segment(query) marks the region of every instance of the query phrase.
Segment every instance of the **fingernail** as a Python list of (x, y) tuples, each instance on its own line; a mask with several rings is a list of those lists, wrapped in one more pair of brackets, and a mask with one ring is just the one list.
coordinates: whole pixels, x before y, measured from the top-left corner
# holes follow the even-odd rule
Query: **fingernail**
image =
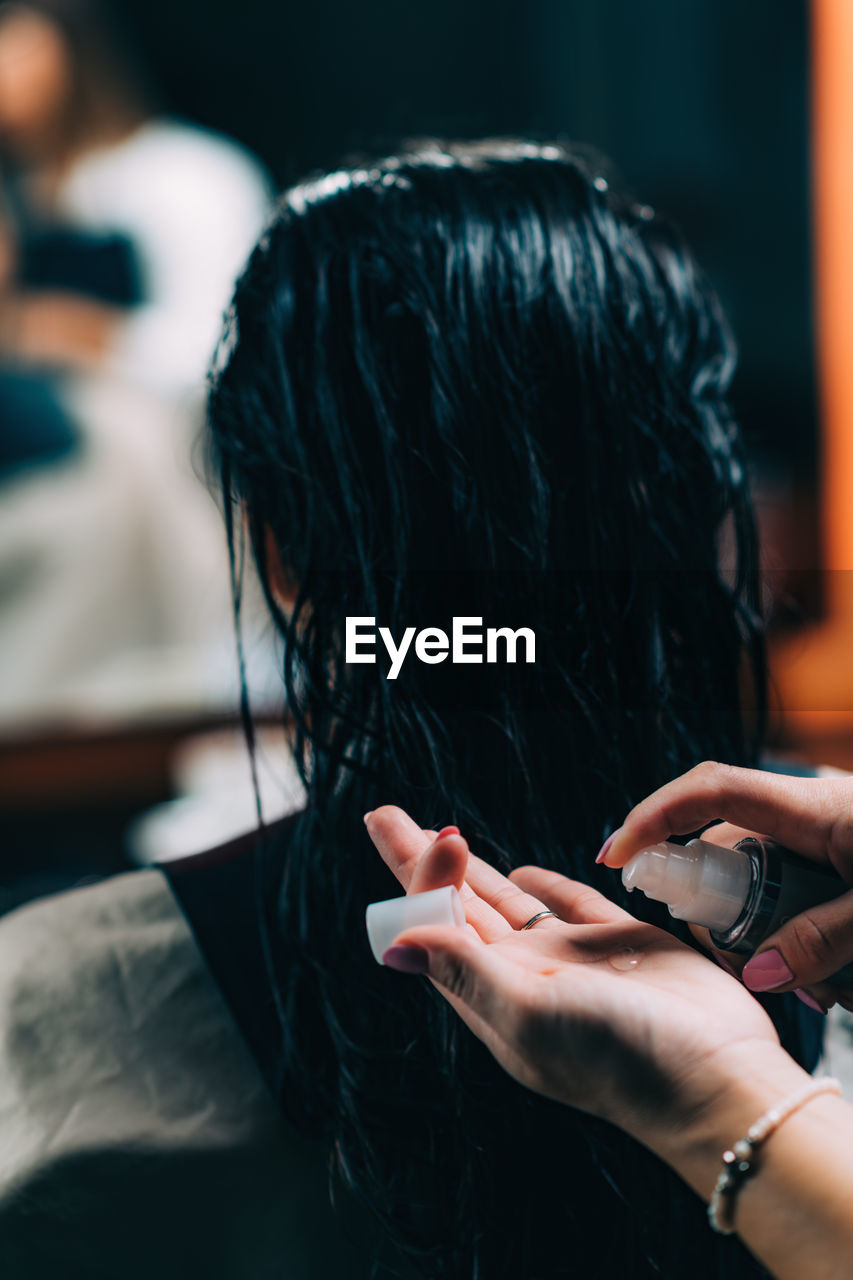
[(369, 811), (363, 815), (363, 822), (364, 820), (365, 824), (372, 815), (373, 811)]
[(449, 825), (442, 828), (438, 833), (437, 839), (456, 834), (461, 834), (458, 826), (453, 825)]
[(770, 991), (791, 981), (794, 975), (778, 950), (772, 949), (753, 957), (746, 965), (741, 975), (745, 984), (750, 990), (758, 992)]
[(711, 952), (712, 957), (719, 966), (731, 975), (739, 980), (741, 975), (737, 971), (720, 953), (715, 950)]
[(794, 993), (800, 1001), (808, 1007), (825, 1016), (827, 1011), (819, 1002), (803, 989), (797, 988)]
[(422, 947), (414, 945), (393, 945), (382, 954), (382, 964), (400, 972), (416, 974), (424, 973), (428, 970), (429, 960), (429, 952)]
[(619, 827), (611, 833), (602, 846), (596, 857), (595, 862), (597, 864), (601, 863), (606, 857), (616, 837), (623, 828)]

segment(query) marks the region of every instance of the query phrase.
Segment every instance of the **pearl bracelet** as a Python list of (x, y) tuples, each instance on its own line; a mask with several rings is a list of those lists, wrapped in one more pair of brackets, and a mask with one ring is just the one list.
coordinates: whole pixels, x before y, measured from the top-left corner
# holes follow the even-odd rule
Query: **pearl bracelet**
[(735, 1230), (733, 1223), (735, 1199), (743, 1183), (755, 1173), (754, 1160), (756, 1151), (781, 1124), (813, 1098), (828, 1093), (840, 1095), (842, 1091), (840, 1081), (830, 1077), (821, 1077), (810, 1081), (799, 1090), (771, 1108), (752, 1125), (745, 1136), (722, 1154), (723, 1169), (716, 1183), (707, 1211), (709, 1224), (714, 1231), (723, 1234), (732, 1234)]

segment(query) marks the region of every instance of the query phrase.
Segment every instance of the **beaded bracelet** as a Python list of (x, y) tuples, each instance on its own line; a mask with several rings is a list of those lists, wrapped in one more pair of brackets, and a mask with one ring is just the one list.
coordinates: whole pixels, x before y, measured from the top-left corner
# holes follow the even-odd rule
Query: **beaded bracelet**
[(755, 1174), (754, 1160), (756, 1149), (787, 1119), (814, 1097), (827, 1093), (842, 1094), (841, 1084), (836, 1078), (821, 1077), (810, 1081), (799, 1090), (770, 1109), (751, 1126), (746, 1135), (723, 1153), (723, 1170), (717, 1180), (707, 1211), (709, 1224), (714, 1231), (723, 1234), (732, 1234), (735, 1230), (733, 1219), (736, 1196), (744, 1182)]

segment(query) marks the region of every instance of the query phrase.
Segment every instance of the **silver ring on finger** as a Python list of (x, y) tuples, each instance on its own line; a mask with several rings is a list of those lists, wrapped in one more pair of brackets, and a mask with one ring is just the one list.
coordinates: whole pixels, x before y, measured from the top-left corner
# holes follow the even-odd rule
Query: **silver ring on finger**
[(546, 909), (536, 914), (518, 930), (521, 931), (529, 929), (542, 919), (546, 917), (552, 916), (556, 918), (556, 913), (550, 910)]

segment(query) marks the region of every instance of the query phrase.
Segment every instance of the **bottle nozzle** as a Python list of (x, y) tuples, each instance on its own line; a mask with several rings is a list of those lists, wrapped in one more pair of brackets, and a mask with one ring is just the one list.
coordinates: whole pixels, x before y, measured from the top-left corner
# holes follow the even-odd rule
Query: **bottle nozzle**
[(752, 876), (752, 863), (746, 853), (714, 845), (696, 838), (683, 847), (670, 842), (661, 842), (635, 855), (623, 868), (622, 882), (630, 892), (637, 888), (653, 899), (666, 903), (672, 916), (721, 932), (728, 930), (741, 914), (749, 895)]

